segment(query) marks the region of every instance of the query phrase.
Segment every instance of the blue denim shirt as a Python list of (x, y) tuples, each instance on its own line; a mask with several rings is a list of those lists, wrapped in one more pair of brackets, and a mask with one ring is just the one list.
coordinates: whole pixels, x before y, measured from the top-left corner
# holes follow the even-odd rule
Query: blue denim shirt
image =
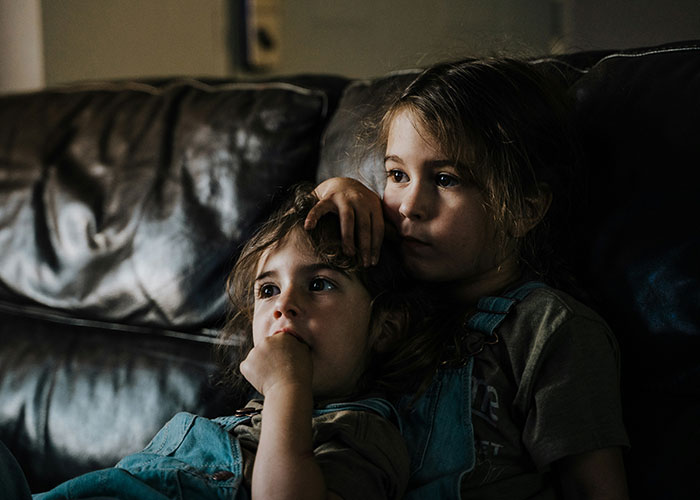
[(114, 468), (95, 471), (79, 476), (60, 485), (48, 492), (33, 496), (35, 500), (102, 498), (112, 498), (142, 500), (190, 499), (248, 499), (248, 494), (242, 486), (242, 456), (240, 446), (237, 439), (214, 421), (188, 413), (183, 412), (175, 415), (158, 433), (143, 451), (124, 457)]
[[(239, 441), (230, 431), (240, 424), (249, 420), (252, 416), (244, 411), (237, 415), (222, 417), (212, 420), (184, 412), (176, 414), (158, 433), (143, 451), (125, 457), (113, 468), (91, 472), (68, 481), (45, 493), (34, 495), (34, 500), (55, 500), (59, 499), (114, 498), (134, 500), (210, 499), (245, 500), (250, 498), (249, 492), (243, 484), (243, 461)], [(387, 418), (397, 420), (396, 411), (391, 404), (379, 398), (369, 398), (361, 401), (332, 404), (314, 411), (314, 416), (330, 412), (352, 409), (357, 410), (374, 411)]]

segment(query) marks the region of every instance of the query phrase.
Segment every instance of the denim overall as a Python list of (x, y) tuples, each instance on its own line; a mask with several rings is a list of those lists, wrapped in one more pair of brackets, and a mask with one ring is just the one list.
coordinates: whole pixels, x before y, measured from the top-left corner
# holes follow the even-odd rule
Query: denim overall
[[(471, 411), (472, 396), (471, 391), (471, 375), (474, 357), (470, 358), (460, 366), (450, 366), (439, 369), (427, 391), (411, 405), (411, 396), (402, 396), (397, 405), (401, 421), (402, 432), (408, 448), (411, 462), (409, 485), (405, 498), (409, 500), (461, 499), (460, 487), (462, 477), (473, 469), (475, 462), (475, 449)], [(526, 283), (502, 296), (483, 297), (478, 301), (477, 310), (468, 320), (465, 326), (467, 330), (482, 332), (488, 340), (496, 339), (495, 331), (515, 304), (525, 298), (533, 289), (547, 285), (535, 281)]]
[[(243, 475), (242, 455), (239, 442), (230, 431), (240, 424), (249, 422), (260, 410), (245, 408), (230, 416), (221, 417), (211, 420), (184, 412), (176, 414), (158, 433), (143, 451), (125, 457), (113, 468), (88, 473), (63, 483), (49, 492), (35, 495), (34, 499), (47, 500), (58, 498), (104, 498), (115, 497), (132, 500), (200, 499), (245, 500), (250, 499), (249, 491), (242, 485)], [(354, 402), (333, 404), (313, 411), (314, 416), (345, 410), (373, 411), (397, 423), (398, 416), (391, 403), (379, 398), (369, 398)]]

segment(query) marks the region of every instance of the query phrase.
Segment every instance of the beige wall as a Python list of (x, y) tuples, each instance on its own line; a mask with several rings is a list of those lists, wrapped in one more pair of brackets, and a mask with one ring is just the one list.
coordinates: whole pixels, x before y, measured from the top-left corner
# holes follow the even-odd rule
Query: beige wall
[[(281, 25), (281, 59), (269, 75), (308, 72), (334, 73), (354, 77), (372, 76), (395, 70), (466, 55), (482, 55), (502, 50), (527, 55), (548, 53), (558, 36), (557, 50), (630, 47), (683, 39), (700, 38), (700, 0), (319, 0), (278, 0)], [(237, 54), (231, 45), (240, 26), (236, 7), (242, 0), (21, 0), (42, 7), (35, 26), (16, 27), (7, 17), (19, 0), (0, 0), (0, 35), (4, 41), (10, 33), (15, 39), (0, 50), (3, 75), (42, 68), (48, 85), (88, 79), (166, 77), (175, 75), (257, 77), (232, 63)], [(23, 54), (33, 46), (40, 47), (43, 35), (43, 56), (37, 48), (33, 60)], [(561, 19), (553, 15), (558, 5)]]
[(0, 92), (11, 92), (31, 90), (43, 87), (44, 83), (44, 75), (43, 50), (40, 7), (40, 0), (0, 0)]
[[(549, 47), (549, 0), (457, 0), (449, 2), (430, 0), (279, 0), (281, 27), (281, 62), (268, 74), (285, 74), (305, 72), (327, 72), (359, 77), (377, 75), (393, 69), (424, 64), (439, 59), (506, 48), (530, 54), (547, 52)], [(230, 40), (239, 29), (236, 5), (240, 0), (42, 0), (47, 84), (53, 84), (85, 79), (120, 78), (180, 75), (233, 76), (257, 76), (233, 66)]]
[(322, 71), (362, 76), (372, 76), (391, 70), (415, 66), (466, 55), (479, 55), (504, 50), (521, 54), (540, 54), (548, 52), (551, 35), (550, 0), (470, 0), (448, 1), (426, 0), (395, 1), (374, 0), (332, 1), (326, 0), (288, 0), (284, 6), (283, 42), (280, 72), (309, 71)]
[(227, 0), (41, 0), (44, 31), (45, 70), (47, 85), (85, 79), (149, 77), (179, 75), (200, 75), (223, 76), (230, 73), (226, 36), (228, 23)]

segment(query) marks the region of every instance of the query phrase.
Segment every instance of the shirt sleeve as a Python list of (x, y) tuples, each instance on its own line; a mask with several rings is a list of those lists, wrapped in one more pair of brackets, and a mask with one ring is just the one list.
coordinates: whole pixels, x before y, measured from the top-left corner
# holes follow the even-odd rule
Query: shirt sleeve
[(346, 500), (364, 500), (378, 498), (398, 499), (402, 498), (408, 481), (409, 469), (408, 453), (402, 437), (396, 427), (384, 418), (371, 412), (342, 411), (322, 417), (314, 426), (314, 453), (324, 475), (328, 489)]
[(548, 339), (535, 368), (530, 401), (531, 406), (526, 416), (523, 439), (538, 467), (543, 467), (563, 457), (597, 449), (616, 446), (628, 447), (628, 438), (623, 424), (620, 397), (619, 366), (618, 352), (615, 340), (606, 324), (600, 319), (588, 316), (575, 315), (559, 326)]

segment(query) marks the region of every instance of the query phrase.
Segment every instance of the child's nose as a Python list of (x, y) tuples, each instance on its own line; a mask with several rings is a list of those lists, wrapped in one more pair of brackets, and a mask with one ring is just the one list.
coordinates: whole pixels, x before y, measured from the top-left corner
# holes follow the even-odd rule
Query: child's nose
[(399, 213), (405, 218), (415, 220), (422, 220), (428, 218), (430, 206), (428, 193), (426, 191), (426, 187), (416, 183), (405, 190), (399, 209)]
[(295, 293), (290, 291), (286, 291), (279, 294), (275, 306), (274, 315), (275, 319), (280, 319), (281, 317), (285, 317), (289, 318), (298, 316), (300, 312), (299, 300)]

